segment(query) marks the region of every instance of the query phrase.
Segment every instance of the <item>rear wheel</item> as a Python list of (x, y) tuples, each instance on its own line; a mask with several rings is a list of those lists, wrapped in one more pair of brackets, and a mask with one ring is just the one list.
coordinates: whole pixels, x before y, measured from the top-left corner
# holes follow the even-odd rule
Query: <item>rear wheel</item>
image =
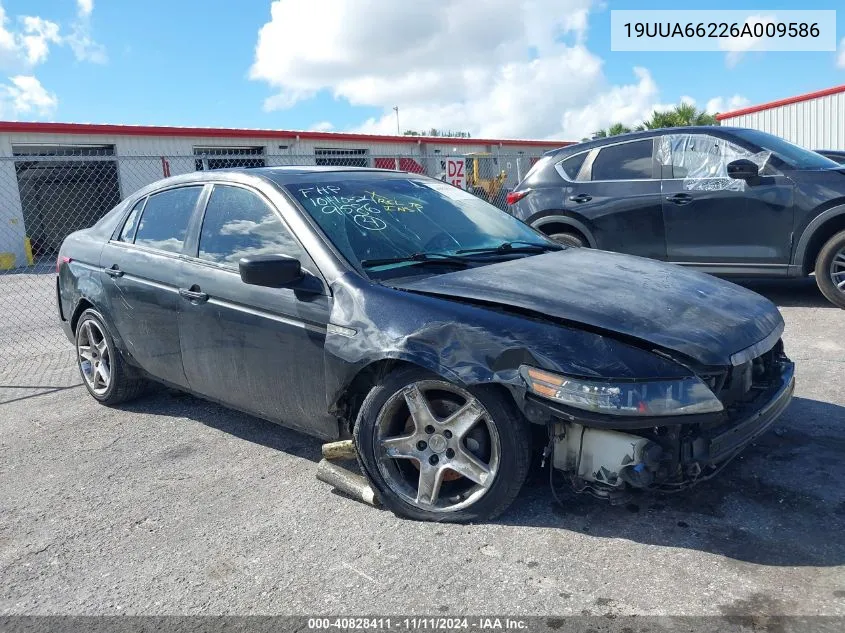
[(419, 369), (412, 368), (396, 372), (372, 389), (361, 407), (354, 434), (362, 468), (369, 478), (384, 506), (401, 516), (419, 520), (465, 522), (489, 520), (504, 511), (516, 497), (527, 475), (530, 457), (530, 437), (528, 426), (509, 397), (490, 386), (465, 389)]
[(841, 308), (845, 308), (845, 231), (836, 234), (825, 243), (818, 255), (815, 268), (816, 282), (823, 295), (834, 304)]
[(549, 235), (550, 238), (559, 243), (567, 246), (578, 247), (583, 247), (587, 246), (585, 240), (579, 235), (569, 232), (561, 232), (555, 233)]
[(100, 314), (91, 308), (83, 312), (78, 321), (76, 329), (77, 364), (85, 386), (91, 395), (101, 403), (109, 405), (115, 405), (135, 398), (142, 394), (148, 384), (146, 380), (135, 376), (118, 352)]

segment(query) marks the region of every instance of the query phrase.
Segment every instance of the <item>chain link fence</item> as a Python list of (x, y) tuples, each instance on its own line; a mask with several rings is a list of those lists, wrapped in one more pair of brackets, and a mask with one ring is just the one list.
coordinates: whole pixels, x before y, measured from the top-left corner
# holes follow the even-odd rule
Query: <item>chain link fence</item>
[(48, 354), (68, 353), (71, 349), (58, 324), (55, 269), (58, 250), (65, 237), (72, 232), (90, 226), (124, 198), (146, 185), (168, 176), (213, 169), (295, 165), (350, 166), (393, 169), (423, 174), (450, 182), (460, 181), (466, 189), (502, 209), (506, 209), (506, 196), (540, 156), (481, 153), (458, 155), (413, 156), (409, 155), (374, 155), (367, 150), (319, 149), (308, 155), (268, 155), (260, 148), (196, 148), (192, 155), (148, 156), (116, 156), (111, 146), (69, 149), (58, 146), (29, 146), (9, 157), (0, 157), (0, 369)]

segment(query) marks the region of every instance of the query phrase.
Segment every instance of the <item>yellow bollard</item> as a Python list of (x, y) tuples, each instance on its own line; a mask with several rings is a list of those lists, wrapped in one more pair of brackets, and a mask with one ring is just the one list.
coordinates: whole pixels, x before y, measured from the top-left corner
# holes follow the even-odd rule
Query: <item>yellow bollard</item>
[(30, 238), (26, 237), (24, 239), (24, 244), (25, 254), (27, 265), (32, 266), (34, 261), (33, 255), (32, 251)]

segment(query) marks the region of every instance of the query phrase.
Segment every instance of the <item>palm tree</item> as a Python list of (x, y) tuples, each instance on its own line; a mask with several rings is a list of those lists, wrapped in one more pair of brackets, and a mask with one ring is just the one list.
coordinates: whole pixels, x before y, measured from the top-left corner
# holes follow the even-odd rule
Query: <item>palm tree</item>
[(614, 123), (608, 130), (608, 136), (613, 136), (628, 133), (632, 131), (630, 128), (621, 123)]
[(588, 140), (595, 139), (605, 138), (616, 135), (628, 133), (632, 131), (630, 128), (621, 123), (615, 123), (607, 129), (602, 129), (594, 132)]
[(607, 129), (595, 131), (588, 140), (605, 138), (634, 131), (642, 131), (652, 129), (707, 125), (718, 125), (715, 115), (697, 109), (693, 104), (683, 103), (670, 110), (662, 111), (653, 111), (651, 117), (632, 129), (621, 123), (615, 123)]

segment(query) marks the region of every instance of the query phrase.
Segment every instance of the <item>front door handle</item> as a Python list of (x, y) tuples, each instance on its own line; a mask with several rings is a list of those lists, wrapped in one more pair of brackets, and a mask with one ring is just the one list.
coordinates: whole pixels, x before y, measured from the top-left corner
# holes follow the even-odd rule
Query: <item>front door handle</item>
[(208, 301), (209, 297), (208, 293), (201, 292), (198, 286), (194, 285), (191, 289), (179, 288), (179, 295), (195, 304), (199, 304)]
[(666, 200), (675, 204), (682, 206), (690, 203), (693, 201), (693, 197), (689, 194), (685, 193), (679, 193), (666, 197)]
[(590, 201), (592, 197), (584, 193), (573, 196), (569, 196), (569, 200), (577, 203), (582, 203)]
[(104, 270), (110, 276), (114, 278), (118, 278), (123, 276), (125, 272), (123, 272), (116, 263), (110, 268)]

